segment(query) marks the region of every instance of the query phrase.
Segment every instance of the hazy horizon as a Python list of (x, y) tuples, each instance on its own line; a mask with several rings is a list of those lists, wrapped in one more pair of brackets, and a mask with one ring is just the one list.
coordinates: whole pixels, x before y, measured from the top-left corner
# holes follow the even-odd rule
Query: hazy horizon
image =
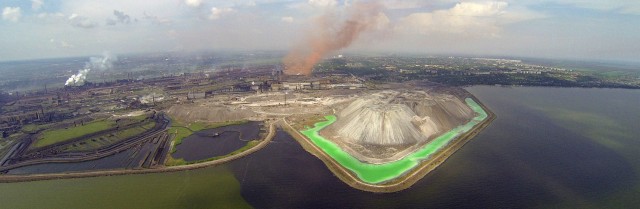
[[(328, 31), (330, 40), (344, 27), (353, 22), (350, 13), (358, 2), (376, 3), (380, 7), (366, 17), (366, 27), (358, 28), (358, 33), (336, 49), (343, 53), (386, 53), (455, 54), (471, 56), (545, 58), (549, 59), (638, 62), (640, 46), (640, 2), (624, 0), (614, 2), (569, 0), (547, 1), (483, 1), (455, 1), (447, 0), (425, 1), (410, 0), (402, 1), (360, 1), (314, 0), (302, 1), (280, 0), (245, 0), (223, 1), (187, 0), (141, 1), (62, 1), (40, 0), (22, 1), (10, 0), (1, 2), (2, 16), (0, 23), (0, 61), (6, 61), (91, 56), (107, 51), (116, 54), (162, 53), (184, 53), (229, 50), (251, 51), (255, 50), (286, 51), (297, 47), (320, 29)], [(320, 16), (324, 22), (318, 24)]]

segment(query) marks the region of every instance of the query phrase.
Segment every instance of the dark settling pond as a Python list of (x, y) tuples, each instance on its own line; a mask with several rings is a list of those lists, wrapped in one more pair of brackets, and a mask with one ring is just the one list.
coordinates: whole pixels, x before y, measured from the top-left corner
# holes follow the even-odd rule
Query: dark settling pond
[(233, 125), (199, 131), (188, 137), (184, 138), (181, 144), (176, 147), (177, 151), (171, 155), (175, 158), (181, 158), (187, 161), (194, 161), (207, 159), (212, 157), (223, 156), (241, 148), (246, 145), (248, 141), (260, 138), (259, 137), (261, 122), (252, 121), (247, 123), (238, 125)]

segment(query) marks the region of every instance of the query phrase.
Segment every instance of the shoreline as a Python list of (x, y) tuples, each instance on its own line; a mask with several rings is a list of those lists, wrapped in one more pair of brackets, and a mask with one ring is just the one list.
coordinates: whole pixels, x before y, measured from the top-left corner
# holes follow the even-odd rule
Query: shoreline
[(205, 162), (193, 164), (176, 166), (164, 167), (150, 169), (124, 170), (106, 170), (100, 171), (78, 172), (62, 173), (40, 174), (16, 175), (0, 175), (0, 183), (10, 183), (49, 180), (60, 179), (87, 178), (91, 177), (110, 176), (128, 175), (141, 174), (160, 173), (184, 171), (216, 166), (244, 157), (262, 149), (268, 145), (274, 137), (276, 132), (275, 125), (276, 122), (269, 122), (269, 131), (265, 138), (261, 140), (259, 144), (246, 150), (243, 152), (221, 159)]
[(458, 137), (454, 142), (449, 144), (444, 148), (439, 150), (428, 160), (422, 162), (417, 166), (401, 176), (381, 184), (370, 184), (362, 181), (351, 171), (347, 169), (318, 147), (306, 137), (292, 127), (286, 121), (283, 121), (287, 127), (284, 127), (284, 130), (300, 143), (305, 150), (323, 161), (328, 168), (341, 180), (353, 188), (365, 191), (377, 193), (388, 193), (400, 191), (410, 187), (429, 173), (434, 170), (479, 133), (490, 124), (496, 118), (495, 114), (491, 111), (473, 95), (469, 96), (488, 114), (486, 119)]

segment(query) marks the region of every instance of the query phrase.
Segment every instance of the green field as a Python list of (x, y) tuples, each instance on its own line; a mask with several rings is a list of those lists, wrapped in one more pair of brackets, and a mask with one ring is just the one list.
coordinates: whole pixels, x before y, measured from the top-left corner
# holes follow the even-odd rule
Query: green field
[(464, 125), (459, 126), (437, 137), (420, 149), (413, 153), (397, 161), (381, 164), (369, 164), (360, 161), (343, 150), (336, 144), (326, 139), (319, 134), (320, 130), (338, 120), (335, 115), (326, 116), (327, 121), (317, 122), (313, 128), (301, 131), (309, 139), (324, 152), (330, 156), (342, 166), (355, 173), (358, 178), (366, 183), (377, 184), (394, 179), (419, 165), (421, 161), (429, 159), (430, 156), (454, 140), (460, 135), (469, 131), (475, 126), (487, 118), (487, 113), (472, 99), (468, 98), (464, 101), (478, 114), (471, 121)]
[(120, 130), (88, 139), (76, 142), (62, 149), (65, 151), (83, 151), (94, 150), (99, 148), (105, 146), (111, 145), (125, 139), (135, 136), (139, 135), (152, 128), (156, 125), (156, 121), (150, 120), (139, 125)]
[(79, 126), (61, 129), (48, 130), (44, 131), (39, 139), (34, 143), (33, 147), (42, 147), (82, 136), (97, 132), (102, 131), (115, 127), (116, 125), (115, 121), (109, 120), (98, 120)]

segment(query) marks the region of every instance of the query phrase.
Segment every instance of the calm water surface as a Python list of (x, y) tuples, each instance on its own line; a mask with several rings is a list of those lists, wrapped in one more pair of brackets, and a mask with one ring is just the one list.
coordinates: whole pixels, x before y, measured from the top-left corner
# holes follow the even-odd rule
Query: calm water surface
[(534, 88), (528, 87), (505, 88), (480, 86), (467, 89), (499, 116), (491, 125), (434, 171), (408, 190), (389, 194), (374, 194), (352, 189), (332, 175), (322, 162), (302, 149), (292, 138), (280, 130), (272, 143), (262, 150), (247, 157), (219, 167), (174, 173), (74, 179), (7, 184), (0, 184), (0, 200), (3, 208), (137, 208), (199, 208), (244, 207), (250, 205), (257, 208), (632, 208), (640, 204), (640, 138), (640, 126), (640, 91), (607, 89)]
[[(176, 152), (171, 155), (175, 158), (181, 158), (187, 161), (193, 161), (202, 160), (218, 156), (223, 156), (228, 154), (245, 146), (249, 140), (259, 139), (260, 125), (261, 122), (253, 121), (247, 123), (238, 125), (233, 125), (199, 131), (183, 139), (182, 143), (176, 147)], [(214, 137), (215, 133), (220, 135)]]

